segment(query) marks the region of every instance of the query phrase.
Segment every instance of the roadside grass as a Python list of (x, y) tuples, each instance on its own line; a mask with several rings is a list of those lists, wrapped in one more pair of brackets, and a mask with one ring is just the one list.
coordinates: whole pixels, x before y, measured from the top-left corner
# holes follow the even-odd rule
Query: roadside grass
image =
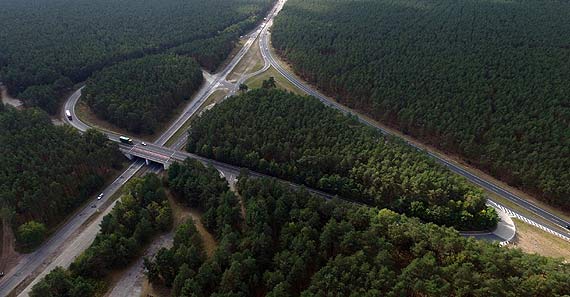
[(263, 81), (269, 79), (270, 77), (274, 77), (276, 84), (277, 88), (281, 89), (300, 95), (307, 95), (291, 83), (285, 78), (274, 68), (270, 67), (269, 69), (260, 74), (256, 76), (252, 77), (244, 83), (251, 89), (261, 88)]
[[(350, 112), (363, 118), (377, 126), (382, 128), (388, 131), (396, 137), (413, 143), (424, 150), (428, 150), (447, 160), (460, 164), (466, 170), (476, 175), (489, 180), (488, 177), (495, 184), (504, 188), (511, 192), (543, 209), (552, 213), (569, 222), (570, 222), (570, 212), (562, 211), (526, 193), (513, 188), (508, 185), (469, 165), (460, 157), (441, 150), (430, 145), (423, 143), (409, 135), (404, 134), (400, 131), (392, 127), (386, 125), (370, 117), (360, 110), (356, 110), (345, 106)], [(482, 188), (476, 184), (475, 186), (484, 190), (492, 199), (522, 214), (553, 227), (558, 230), (567, 231), (561, 226), (548, 222), (539, 216), (508, 200)], [(283, 67), (289, 72), (296, 75), (293, 67), (278, 54), (272, 45), (270, 39), (270, 45), (269, 49), (280, 64)], [(316, 86), (309, 84), (310, 88), (321, 91)], [(331, 100), (344, 106), (344, 105), (328, 95)], [(301, 91), (300, 95), (305, 95)], [(301, 79), (301, 81), (307, 82)]]
[(561, 257), (568, 261), (570, 260), (570, 242), (564, 240), (560, 238), (521, 221), (517, 219), (513, 218), (515, 224), (517, 229), (517, 233), (513, 243), (514, 246), (519, 248), (527, 253), (534, 253), (545, 256), (552, 257)]
[[(136, 264), (136, 259), (142, 257), (147, 248), (151, 245), (153, 241), (160, 237), (163, 233), (156, 234), (148, 243), (147, 242), (141, 250), (131, 262), (125, 267), (117, 269), (111, 269), (107, 275), (103, 279), (99, 280), (99, 286), (97, 289), (97, 296), (107, 296), (110, 292), (117, 284), (128, 270), (134, 265)], [(103, 204), (105, 209), (111, 205), (115, 201), (119, 199), (124, 193), (124, 186), (121, 186), (111, 197), (111, 199), (109, 199)], [(148, 169), (143, 168), (135, 173), (134, 178), (141, 178), (146, 174)], [(98, 212), (91, 216), (88, 221), (82, 226), (87, 226), (89, 222), (95, 219), (100, 212)], [(159, 173), (160, 176), (162, 173)]]
[[(51, 236), (72, 218), (79, 214), (88, 204), (94, 202), (94, 198), (99, 194), (99, 192), (95, 192), (88, 198), (75, 207), (61, 222), (48, 229), (46, 236), (42, 242), (37, 246), (33, 248), (29, 249), (24, 248), (16, 244), (15, 246), (15, 250), (20, 253), (25, 253), (23, 254), (34, 252), (38, 248), (44, 243), (51, 238)], [(120, 169), (113, 170), (113, 174), (106, 180), (104, 184), (100, 189), (100, 190), (104, 189), (110, 185), (130, 164), (126, 159), (121, 165)], [(89, 222), (93, 220), (97, 216), (92, 216), (79, 228), (82, 228)], [(118, 193), (122, 188), (115, 192)], [(110, 201), (111, 199), (106, 200)]]
[(234, 47), (230, 53), (226, 58), (212, 73), (217, 73), (222, 70), (228, 65), (241, 49), (245, 43), (246, 41), (242, 39), (238, 39), (234, 44)]
[(213, 103), (217, 103), (222, 100), (227, 93), (227, 91), (221, 90), (216, 90), (208, 97), (204, 103), (196, 113), (188, 119), (186, 121), (173, 135), (173, 136), (169, 138), (165, 144), (166, 147), (169, 147), (176, 143), (183, 134), (187, 132), (190, 127), (192, 122), (196, 116), (200, 114), (203, 110), (203, 109)]
[[(548, 226), (558, 231), (568, 231), (562, 227), (548, 221), (538, 215), (507, 199), (491, 192), (485, 190), (485, 192), (490, 198), (499, 203), (525, 216), (538, 222)], [(567, 218), (564, 216), (560, 216), (564, 219)]]
[[(105, 210), (113, 204), (117, 200), (123, 195), (124, 191), (124, 187), (130, 180), (125, 183), (125, 184), (118, 188), (116, 192), (112, 195), (102, 204), (97, 206), (97, 212), (92, 214), (80, 227), (79, 229), (82, 230), (85, 228), (102, 213), (101, 209)], [(130, 163), (127, 163), (118, 173), (112, 180), (113, 181), (122, 173), (126, 170)], [(142, 170), (138, 170), (133, 177), (134, 178), (140, 177)], [(94, 203), (96, 204), (96, 200), (91, 200), (91, 199), (85, 202)], [(107, 187), (111, 183), (109, 183), (102, 187), (103, 189)], [(89, 203), (84, 203), (87, 204)]]
[(153, 134), (137, 134), (126, 130), (126, 129), (118, 127), (111, 123), (97, 117), (90, 108), (84, 101), (80, 100), (79, 101), (76, 107), (76, 114), (81, 121), (94, 128), (122, 135), (130, 135), (136, 138), (149, 142), (153, 142), (176, 120), (183, 111), (186, 106), (192, 100), (191, 98), (182, 102), (176, 109), (171, 112), (171, 116), (169, 120), (161, 123), (160, 122)]
[(264, 64), (263, 58), (260, 52), (259, 43), (259, 38), (254, 41), (249, 50), (246, 54), (235, 67), (232, 71), (228, 76), (228, 80), (233, 82), (237, 80), (242, 75), (248, 73), (252, 73), (257, 71), (263, 68)]
[[(100, 205), (97, 212), (90, 215), (87, 219), (78, 229), (74, 231), (73, 237), (81, 232), (99, 216), (102, 215), (102, 211), (98, 211), (102, 208)], [(83, 203), (74, 210), (66, 219), (66, 220), (60, 223), (57, 228), (51, 229), (49, 230), (53, 232), (73, 217), (78, 214), (78, 212), (82, 211), (87, 204), (94, 202), (94, 198), (89, 198)], [(109, 206), (122, 195), (124, 190), (124, 186), (122, 186), (111, 196), (110, 196), (102, 206), (104, 206), (103, 209), (105, 209)], [(16, 296), (15, 292), (21, 292), (29, 285), (33, 278), (27, 278), (15, 288), (9, 296)], [(102, 280), (98, 280), (96, 286), (96, 292), (98, 292), (98, 296), (102, 296), (104, 292), (106, 292), (108, 288), (108, 284)], [(122, 168), (118, 170), (115, 176), (106, 182), (102, 189), (107, 187), (113, 181), (124, 171), (129, 164), (128, 162), (124, 162)], [(55, 254), (50, 256), (49, 261), (52, 261), (56, 256)], [(36, 272), (33, 272), (34, 278), (37, 277)], [(98, 193), (97, 191), (93, 196)], [(48, 240), (49, 236), (45, 239)]]

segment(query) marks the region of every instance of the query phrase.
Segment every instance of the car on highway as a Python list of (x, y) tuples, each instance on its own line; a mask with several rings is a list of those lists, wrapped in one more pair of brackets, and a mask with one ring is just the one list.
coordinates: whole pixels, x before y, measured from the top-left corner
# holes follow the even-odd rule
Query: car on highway
[(96, 208), (96, 205), (94, 204), (90, 206), (92, 207), (90, 208)]
[(570, 230), (570, 224), (565, 225), (565, 228), (569, 230)]
[(141, 142), (141, 145), (146, 146), (147, 146), (147, 143), (145, 142)]
[(100, 193), (97, 198), (97, 200), (101, 200), (104, 195), (104, 193)]
[(124, 136), (120, 136), (119, 138), (120, 142), (125, 144), (132, 145), (133, 145), (133, 142), (131, 138)]
[(0, 272), (0, 278), (4, 277), (5, 273), (4, 272)]

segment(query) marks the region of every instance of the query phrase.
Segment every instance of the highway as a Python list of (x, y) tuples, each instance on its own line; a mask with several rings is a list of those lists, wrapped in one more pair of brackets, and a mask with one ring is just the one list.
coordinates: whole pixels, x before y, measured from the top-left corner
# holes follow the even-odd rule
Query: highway
[[(112, 203), (106, 203), (108, 199), (144, 166), (144, 161), (140, 160), (131, 164), (113, 183), (103, 190), (104, 196), (100, 201), (94, 199), (87, 203), (85, 207), (72, 216), (43, 244), (33, 253), (23, 255), (18, 264), (5, 274), (0, 280), (0, 296), (7, 296), (22, 284), (30, 282), (23, 290), (20, 295), (27, 296), (33, 284), (39, 280), (38, 275), (45, 275), (58, 264), (66, 266), (93, 241), (99, 228), (99, 222), (103, 214), (108, 213), (112, 207)], [(226, 78), (240, 61), (250, 48), (266, 25), (264, 21), (248, 34), (248, 38), (242, 48), (220, 72), (211, 75), (177, 119), (173, 123), (154, 143), (160, 146), (164, 145), (200, 107), (213, 92), (219, 88), (232, 88), (233, 84), (227, 82)], [(82, 87), (69, 97), (64, 106), (64, 110), (69, 110), (73, 120), (68, 120), (63, 114), (62, 116), (66, 122), (80, 131), (85, 131), (91, 127), (80, 121), (77, 116), (75, 110), (76, 105), (81, 95)], [(120, 135), (107, 131), (103, 131), (112, 140), (117, 141)], [(282, 4), (281, 0), (268, 14), (268, 19), (272, 18), (277, 7)], [(184, 141), (179, 141), (173, 146), (180, 149), (183, 145)], [(100, 209), (92, 206), (95, 202), (98, 205), (106, 205), (105, 209)], [(100, 213), (95, 220), (89, 218), (96, 213)], [(80, 234), (80, 230), (85, 223), (88, 224)]]
[[(420, 151), (423, 151), (448, 168), (452, 171), (464, 177), (471, 182), (485, 189), (510, 201), (555, 225), (565, 228), (569, 223), (565, 220), (525, 199), (518, 196), (491, 181), (476, 175), (465, 169), (462, 165), (448, 160), (433, 151), (422, 148), (411, 142), (406, 139), (402, 139), (409, 145)], [(307, 94), (316, 98), (326, 105), (340, 111), (345, 114), (355, 115), (361, 123), (377, 129), (380, 133), (401, 138), (400, 136), (393, 133), (368, 120), (361, 115), (331, 99), (305, 83), (295, 75), (282, 66), (281, 62), (274, 55), (270, 49), (270, 34), (269, 29), (273, 22), (272, 18), (268, 23), (268, 25), (262, 32), (260, 38), (260, 44), (262, 57), (286, 79), (298, 88)], [(570, 236), (570, 231), (560, 232), (552, 230), (566, 236)], [(493, 202), (499, 204), (498, 202), (488, 198)], [(516, 213), (516, 210), (510, 210)]]
[(100, 205), (105, 204), (110, 197), (120, 188), (144, 165), (144, 161), (138, 161), (132, 164), (103, 191), (104, 195), (102, 199), (89, 202), (65, 223), (43, 244), (33, 253), (23, 255), (18, 265), (6, 273), (6, 274), (0, 281), (0, 296), (6, 296), (21, 283), (28, 278), (32, 277), (38, 268), (50, 265), (50, 257), (59, 254), (70, 242), (68, 240), (77, 236), (76, 231), (93, 215), (98, 211), (97, 207), (92, 207), (92, 205)]
[[(185, 138), (181, 137), (171, 148), (163, 147), (166, 143), (184, 124), (192, 116), (197, 112), (211, 94), (218, 89), (229, 89), (231, 94), (235, 93), (240, 84), (249, 78), (266, 70), (271, 66), (293, 84), (308, 94), (315, 97), (325, 104), (348, 114), (356, 114), (310, 87), (284, 68), (274, 56), (270, 50), (269, 37), (269, 29), (273, 22), (273, 18), (283, 6), (286, 1), (280, 0), (270, 12), (267, 21), (259, 25), (249, 36), (243, 47), (220, 72), (211, 75), (173, 124), (153, 143), (143, 147), (137, 139), (134, 146), (119, 145), (122, 151), (129, 151), (138, 156), (159, 156), (179, 161), (188, 158), (192, 158), (213, 166), (225, 174), (238, 175), (241, 168), (181, 151)], [(24, 255), (19, 264), (8, 272), (4, 278), (0, 279), (0, 296), (6, 296), (24, 281), (33, 281), (32, 284), (40, 279), (34, 276), (46, 274), (57, 265), (66, 266), (91, 243), (98, 231), (99, 222), (105, 213), (110, 211), (114, 202), (107, 201), (113, 194), (144, 166), (144, 162), (140, 160), (135, 162), (103, 191), (105, 195), (101, 201), (91, 201), (74, 215), (34, 253)], [(509, 200), (555, 224), (564, 226), (566, 222), (555, 215), (515, 195), (493, 183), (469, 172), (459, 165), (449, 161), (430, 151), (425, 152), (455, 172), (474, 183)], [(227, 82), (227, 77), (244, 56), (258, 37), (262, 55), (265, 62), (263, 69), (242, 77), (234, 84)], [(65, 121), (82, 132), (91, 127), (79, 120), (75, 113), (75, 107), (81, 95), (82, 87), (70, 96), (65, 104), (65, 109), (71, 112), (72, 120)], [(392, 134), (357, 114), (361, 122), (377, 129), (383, 134)], [(111, 140), (118, 141), (119, 135), (108, 131), (104, 131)], [(81, 233), (81, 227), (88, 222), (88, 218), (99, 211), (97, 218), (89, 222)], [(334, 196), (320, 191), (309, 190), (316, 194), (329, 198)], [(103, 210), (92, 206), (94, 202), (98, 205), (107, 205)], [(27, 295), (32, 285), (28, 285), (21, 295)], [(424, 150), (411, 142), (407, 143), (419, 150)], [(249, 171), (254, 176), (265, 176), (265, 175)], [(295, 187), (299, 186), (286, 181), (281, 181)], [(131, 150), (137, 149), (136, 153)]]
[[(135, 143), (134, 145), (120, 144), (120, 150), (125, 153), (129, 153), (135, 155), (140, 158), (152, 158), (161, 159), (166, 161), (169, 160), (173, 162), (182, 162), (188, 158), (197, 160), (205, 165), (214, 167), (224, 175), (239, 176), (241, 170), (246, 169), (241, 167), (233, 165), (207, 158), (191, 153), (172, 148), (156, 145), (158, 144), (148, 144), (144, 146), (139, 143)], [(336, 196), (325, 192), (313, 189), (264, 174), (249, 170), (249, 175), (258, 178), (271, 178), (288, 185), (293, 188), (303, 188), (316, 195), (324, 197), (328, 199), (331, 199)], [(348, 200), (344, 200), (351, 203), (360, 204)]]

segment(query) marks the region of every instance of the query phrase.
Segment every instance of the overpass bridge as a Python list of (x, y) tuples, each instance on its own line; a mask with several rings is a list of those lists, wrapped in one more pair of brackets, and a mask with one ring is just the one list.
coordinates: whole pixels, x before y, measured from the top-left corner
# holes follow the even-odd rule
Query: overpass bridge
[[(139, 142), (133, 145), (119, 144), (120, 151), (131, 159), (137, 158), (144, 159), (148, 165), (151, 161), (163, 165), (165, 169), (175, 162), (182, 162), (188, 158), (194, 159), (205, 165), (214, 167), (223, 174), (228, 175), (239, 176), (243, 168), (207, 158), (191, 153), (165, 147), (154, 144), (150, 144), (143, 145)], [(325, 192), (307, 187), (274, 177), (253, 171), (247, 171), (250, 177), (262, 178), (262, 177), (274, 179), (293, 188), (299, 189), (302, 188), (313, 194), (329, 199), (336, 197), (342, 200), (344, 199)], [(362, 205), (362, 203), (346, 200), (350, 203)]]
[[(149, 144), (143, 145), (139, 142), (135, 144), (131, 145), (120, 143), (119, 146), (120, 151), (131, 160), (137, 158), (145, 160), (147, 165), (151, 162), (162, 164), (166, 170), (173, 162), (182, 162), (186, 159), (189, 158), (197, 160), (206, 165), (212, 166), (224, 173), (230, 173), (238, 175), (241, 169), (240, 167), (235, 166), (217, 161), (179, 150), (148, 143)], [(261, 174), (253, 173), (253, 175), (258, 175), (262, 176)]]
[(119, 149), (125, 156), (131, 160), (133, 160), (137, 158), (144, 159), (147, 165), (150, 165), (150, 162), (158, 163), (163, 165), (165, 170), (175, 161), (174, 156), (176, 153), (176, 151), (170, 150), (163, 148), (160, 150), (155, 147), (154, 146), (152, 150), (149, 145), (143, 145), (139, 143), (134, 145), (130, 145), (120, 144)]

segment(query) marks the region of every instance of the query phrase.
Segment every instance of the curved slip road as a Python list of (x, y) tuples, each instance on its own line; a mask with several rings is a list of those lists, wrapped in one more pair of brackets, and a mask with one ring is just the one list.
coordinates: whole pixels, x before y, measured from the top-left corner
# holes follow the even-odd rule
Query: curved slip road
[[(343, 113), (357, 116), (358, 120), (364, 124), (377, 129), (380, 133), (397, 137), (403, 140), (409, 145), (420, 151), (424, 151), (440, 163), (447, 167), (452, 171), (464, 177), (471, 182), (516, 204), (549, 222), (555, 225), (564, 227), (569, 224), (567, 221), (527, 200), (516, 195), (489, 180), (483, 178), (472, 173), (456, 163), (452, 162), (429, 150), (424, 149), (405, 139), (403, 139), (387, 130), (366, 119), (359, 114), (340, 104), (316, 90), (307, 84), (283, 67), (280, 61), (273, 54), (270, 48), (270, 36), (269, 29), (273, 23), (272, 18), (261, 33), (260, 40), (260, 44), (262, 57), (286, 79), (298, 88), (307, 94), (316, 98), (326, 105), (336, 109)], [(560, 232), (548, 226), (535, 222), (554, 234), (565, 239), (570, 238), (570, 231)], [(534, 220), (515, 211), (504, 206), (502, 206), (518, 216), (524, 217), (528, 220), (534, 221)], [(282, 4), (277, 7), (276, 14), (280, 11), (283, 6)], [(498, 202), (488, 199), (495, 204), (500, 205)]]
[[(349, 109), (326, 97), (302, 82), (282, 67), (269, 50), (269, 34), (268, 29), (272, 24), (273, 18), (283, 6), (285, 1), (279, 1), (269, 15), (268, 21), (260, 25), (254, 32), (240, 51), (220, 73), (211, 75), (211, 80), (204, 85), (173, 124), (155, 143), (160, 146), (165, 144), (175, 133), (199, 108), (214, 91), (220, 87), (228, 87), (226, 77), (243, 57), (258, 36), (260, 39), (261, 52), (265, 61), (264, 70), (272, 66), (294, 85), (308, 94), (314, 96), (325, 104), (346, 113), (353, 114)], [(94, 210), (88, 205), (77, 215), (73, 217), (44, 244), (35, 252), (28, 255), (0, 281), (0, 296), (6, 296), (27, 278), (43, 267), (50, 264), (44, 261), (50, 257), (57, 256), (65, 246), (71, 246), (65, 242), (72, 238), (80, 238), (74, 233), (87, 219), (86, 214)], [(524, 207), (546, 219), (559, 225), (566, 222), (562, 219), (503, 189), (488, 181), (473, 175), (461, 167), (442, 158), (428, 151), (427, 153), (448, 167), (453, 171), (462, 175), (473, 182)], [(105, 200), (110, 196), (144, 165), (139, 161), (134, 163), (116, 180), (105, 191)], [(72, 113), (73, 120), (67, 122), (81, 131), (85, 131), (89, 126), (79, 121), (75, 113), (75, 106), (81, 95), (81, 88), (69, 98), (65, 106)], [(212, 160), (205, 160), (220, 170), (235, 173), (236, 167)], [(359, 121), (376, 128), (385, 135), (390, 133), (359, 116)], [(80, 246), (74, 244), (72, 249), (78, 254), (89, 245), (83, 244)], [(83, 243), (92, 241), (95, 235), (85, 233)], [(239, 87), (239, 83), (247, 80), (243, 78), (233, 85), (232, 94)], [(117, 141), (118, 135), (113, 133), (107, 133), (110, 138)], [(184, 142), (179, 140), (174, 146), (179, 149)], [(44, 274), (52, 270), (47, 267), (40, 272)], [(257, 71), (256, 73), (248, 75), (248, 78), (260, 73), (264, 71)], [(545, 228), (564, 236), (560, 233), (542, 225)], [(420, 151), (422, 149), (409, 142)], [(325, 193), (318, 193), (327, 196), (333, 196)], [(198, 159), (206, 159), (200, 157), (194, 156)], [(91, 224), (90, 226), (98, 226), (98, 224)]]
[[(98, 209), (90, 207), (95, 202), (100, 205), (112, 205), (106, 201), (137, 172), (144, 166), (144, 162), (138, 161), (132, 164), (109, 186), (103, 190), (104, 196), (101, 201), (92, 200), (75, 215), (70, 218), (43, 244), (34, 252), (23, 256), (19, 263), (4, 276), (0, 281), (0, 296), (9, 296), (21, 284), (31, 282), (35, 283), (37, 274), (45, 275), (58, 264), (66, 266), (82, 251), (91, 243), (98, 231), (98, 222), (103, 216), (99, 215), (96, 220), (91, 221), (81, 234), (77, 234), (79, 230)], [(226, 77), (240, 61), (259, 35), (262, 29), (266, 26), (266, 21), (254, 29), (243, 47), (225, 67), (220, 73), (210, 75), (205, 83), (175, 122), (157, 139), (156, 144), (164, 145), (175, 133), (199, 108), (218, 87), (227, 87)], [(82, 87), (70, 96), (65, 104), (64, 110), (69, 110), (72, 116), (71, 121), (62, 115), (66, 122), (81, 131), (85, 131), (91, 127), (79, 120), (75, 112), (75, 107), (81, 95)], [(105, 131), (110, 139), (116, 141), (119, 135), (111, 132)], [(21, 295), (26, 296), (32, 285), (27, 285)], [(110, 211), (111, 207), (98, 210), (103, 213)], [(270, 12), (268, 16), (270, 18), (274, 15), (275, 7)], [(182, 146), (184, 142), (178, 142), (177, 146)], [(81, 242), (76, 241), (81, 237)]]

